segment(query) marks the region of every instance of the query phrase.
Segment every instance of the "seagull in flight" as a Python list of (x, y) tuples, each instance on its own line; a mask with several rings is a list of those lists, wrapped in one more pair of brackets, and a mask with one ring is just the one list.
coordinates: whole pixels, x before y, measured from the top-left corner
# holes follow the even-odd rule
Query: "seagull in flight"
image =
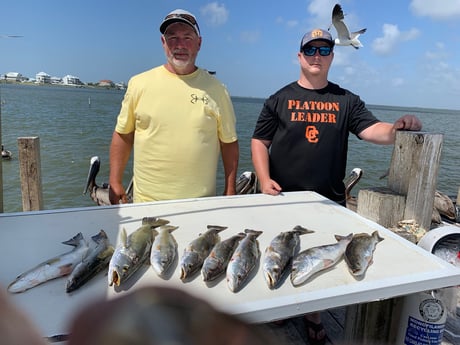
[(338, 36), (335, 40), (335, 44), (338, 45), (345, 46), (350, 45), (356, 49), (358, 49), (363, 46), (359, 40), (358, 37), (368, 30), (365, 28), (355, 32), (350, 32), (347, 26), (344, 21), (344, 14), (342, 8), (340, 4), (336, 4), (333, 9), (332, 14), (332, 24), (335, 28)]

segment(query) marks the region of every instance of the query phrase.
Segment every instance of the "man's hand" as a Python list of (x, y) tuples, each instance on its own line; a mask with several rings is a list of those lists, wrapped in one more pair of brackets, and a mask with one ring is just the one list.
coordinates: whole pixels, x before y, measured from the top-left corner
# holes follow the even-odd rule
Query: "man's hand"
[(397, 130), (403, 130), (418, 131), (422, 129), (422, 124), (421, 122), (416, 116), (412, 115), (405, 115), (399, 119), (394, 123), (393, 128)]

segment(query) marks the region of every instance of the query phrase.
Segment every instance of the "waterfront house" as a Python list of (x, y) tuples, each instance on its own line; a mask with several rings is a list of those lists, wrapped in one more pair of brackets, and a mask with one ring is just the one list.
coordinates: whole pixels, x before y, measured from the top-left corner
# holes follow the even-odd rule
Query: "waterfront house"
[(39, 84), (50, 84), (51, 82), (51, 76), (44, 72), (40, 72), (36, 74), (36, 83)]

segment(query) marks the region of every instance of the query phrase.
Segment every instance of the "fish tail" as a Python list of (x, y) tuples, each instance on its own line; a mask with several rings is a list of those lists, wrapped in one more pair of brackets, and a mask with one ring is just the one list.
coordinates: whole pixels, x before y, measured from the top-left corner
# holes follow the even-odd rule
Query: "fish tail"
[(245, 229), (244, 232), (248, 235), (252, 235), (256, 237), (257, 237), (264, 232), (262, 231), (261, 231), (250, 229)]
[(150, 225), (156, 227), (168, 224), (169, 222), (168, 220), (156, 217), (145, 217), (143, 218), (142, 219), (142, 225)]
[(375, 230), (372, 234), (373, 237), (379, 242), (383, 240), (385, 239), (381, 237), (380, 236), (377, 230)]
[(229, 227), (224, 226), (214, 225), (207, 225), (207, 228), (208, 230), (213, 229), (217, 231), (218, 232), (222, 231), (228, 228)]
[(70, 245), (76, 247), (78, 246), (80, 242), (83, 238), (83, 234), (80, 232), (77, 234), (72, 238), (66, 241), (62, 242), (63, 244)]
[(303, 234), (314, 233), (315, 231), (308, 229), (300, 225), (297, 225), (292, 229), (297, 232), (301, 235)]
[(161, 227), (163, 228), (162, 229), (166, 230), (171, 233), (172, 232), (177, 229), (179, 228), (179, 226), (165, 225)]
[(334, 236), (337, 241), (346, 240), (351, 240), (353, 236), (353, 233), (351, 233), (346, 236), (342, 236), (337, 234), (335, 235)]
[(108, 237), (106, 233), (102, 228), (99, 233), (91, 237), (94, 242), (98, 243), (104, 240), (108, 239)]

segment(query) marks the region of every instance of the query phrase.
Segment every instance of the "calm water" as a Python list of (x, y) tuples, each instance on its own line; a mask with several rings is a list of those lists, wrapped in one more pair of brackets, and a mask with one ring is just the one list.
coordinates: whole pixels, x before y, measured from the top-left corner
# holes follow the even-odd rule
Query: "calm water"
[[(4, 202), (4, 212), (17, 212), (22, 210), (17, 143), (17, 137), (39, 136), (40, 140), (42, 183), (45, 209), (65, 208), (94, 206), (88, 195), (82, 195), (91, 156), (96, 155), (101, 156), (102, 166), (96, 182), (100, 184), (108, 181), (108, 156), (111, 137), (124, 92), (115, 90), (105, 90), (86, 88), (80, 89), (56, 87), (1, 84), (0, 89), (2, 104), (2, 143), (15, 155), (13, 160), (3, 162)], [(423, 121), (425, 131), (444, 134), (444, 138), (438, 182), (438, 189), (447, 194), (456, 197), (460, 181), (459, 156), (458, 149), (460, 145), (460, 111), (374, 106), (368, 106), (381, 120), (392, 122), (405, 113), (415, 114)], [(364, 175), (355, 189), (385, 185), (386, 180), (379, 180), (380, 176), (388, 170), (392, 153), (392, 146), (379, 146), (360, 141), (351, 135), (348, 162), (348, 171), (355, 167), (363, 168)], [(250, 158), (250, 137), (263, 103), (263, 99), (257, 99), (234, 97), (234, 101), (240, 145), (240, 158), (239, 173), (253, 168)], [(222, 173), (220, 168), (218, 192), (222, 191)], [(126, 184), (130, 177), (126, 174)]]

